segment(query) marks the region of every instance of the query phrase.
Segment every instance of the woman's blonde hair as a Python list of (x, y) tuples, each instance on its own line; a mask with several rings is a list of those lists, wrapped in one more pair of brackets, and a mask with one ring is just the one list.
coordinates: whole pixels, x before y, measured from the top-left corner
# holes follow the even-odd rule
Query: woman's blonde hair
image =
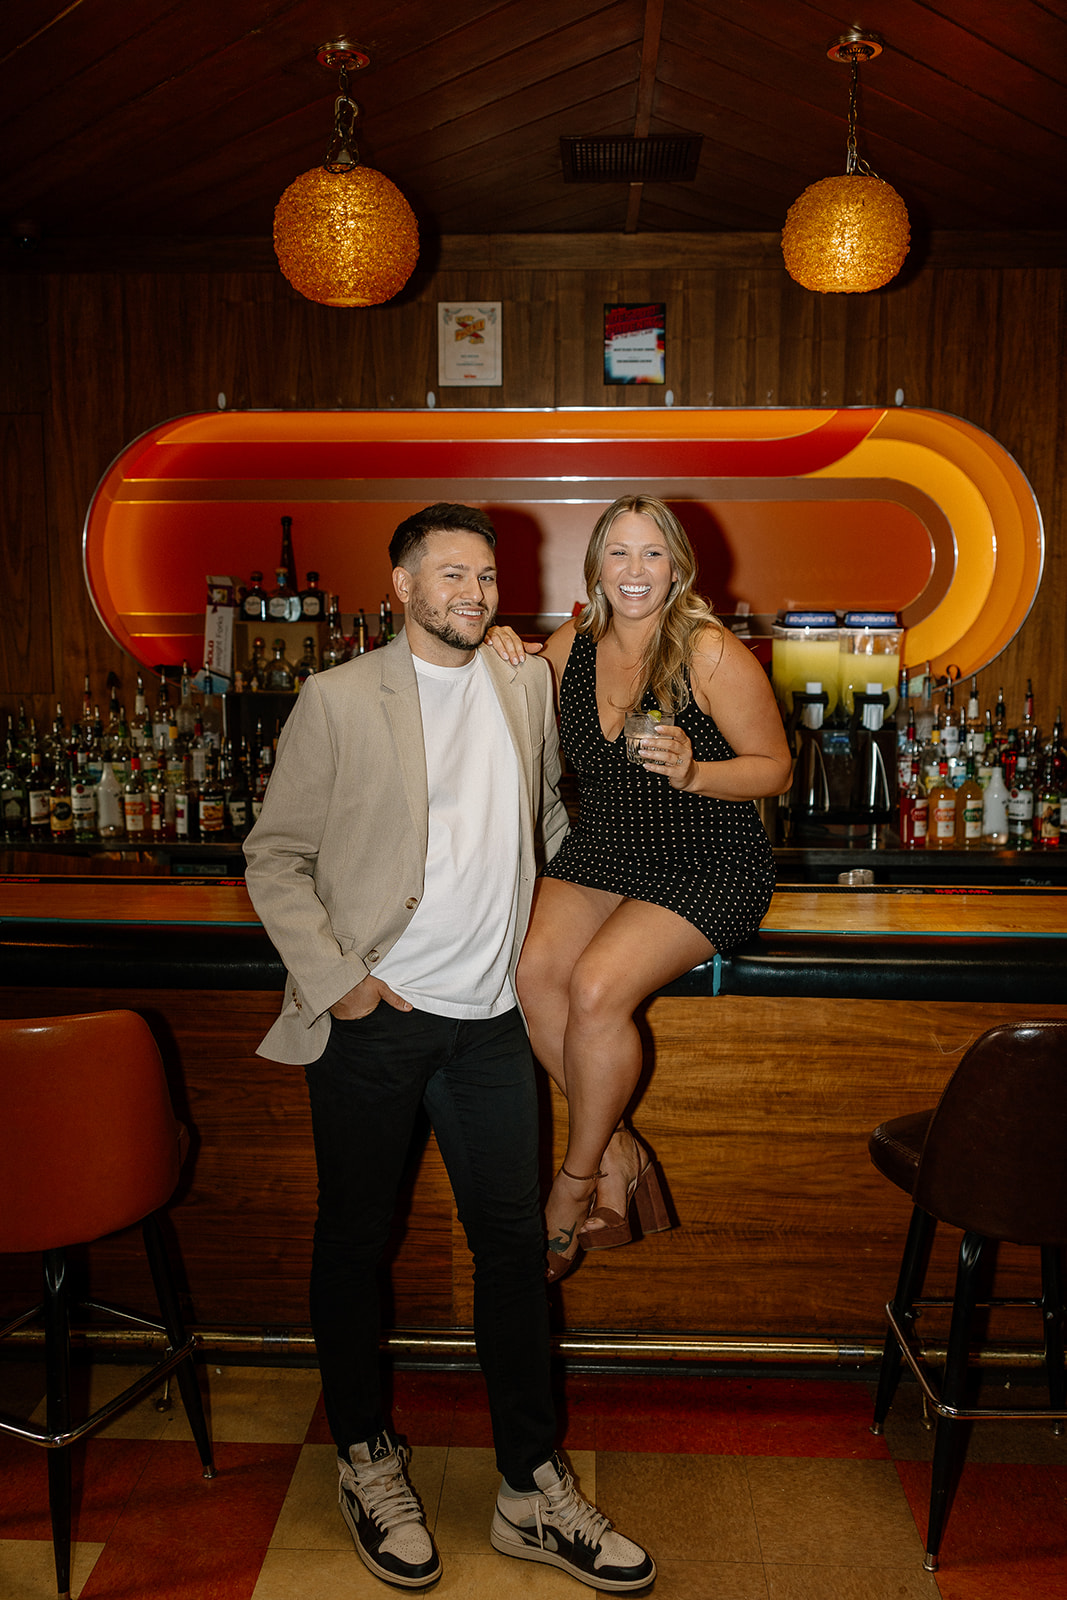
[(696, 558), (684, 529), (668, 506), (656, 498), (639, 494), (620, 497), (601, 515), (592, 533), (584, 561), (584, 576), (589, 600), (576, 621), (576, 629), (598, 641), (605, 635), (611, 619), (611, 608), (599, 582), (610, 531), (618, 517), (629, 512), (650, 517), (663, 537), (676, 575), (662, 611), (642, 657), (635, 703), (638, 707), (649, 691), (663, 709), (683, 710), (689, 699), (687, 672), (702, 631), (710, 625), (721, 633), (722, 625), (706, 601), (692, 591), (697, 574)]

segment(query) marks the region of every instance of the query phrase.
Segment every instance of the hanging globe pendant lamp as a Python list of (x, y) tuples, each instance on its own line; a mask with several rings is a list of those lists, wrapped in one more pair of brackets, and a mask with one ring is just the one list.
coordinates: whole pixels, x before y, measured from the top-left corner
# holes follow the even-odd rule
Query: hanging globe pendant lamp
[(358, 107), (348, 94), (348, 70), (367, 66), (368, 58), (345, 41), (322, 46), (317, 57), (323, 65), (340, 68), (340, 93), (336, 99), (333, 136), (323, 165), (301, 175), (283, 192), (274, 214), (274, 248), (283, 274), (298, 292), (311, 300), (328, 306), (349, 307), (382, 304), (398, 293), (410, 277), (418, 258), (418, 230), (415, 216), (403, 195), (386, 176), (360, 163), (353, 130)]
[(856, 112), (859, 64), (880, 54), (884, 45), (876, 35), (853, 31), (832, 43), (827, 52), (830, 59), (851, 65), (846, 173), (810, 185), (790, 207), (782, 235), (783, 257), (787, 271), (801, 286), (816, 292), (862, 293), (880, 288), (898, 274), (909, 249), (910, 233), (907, 209), (899, 194), (857, 155)]

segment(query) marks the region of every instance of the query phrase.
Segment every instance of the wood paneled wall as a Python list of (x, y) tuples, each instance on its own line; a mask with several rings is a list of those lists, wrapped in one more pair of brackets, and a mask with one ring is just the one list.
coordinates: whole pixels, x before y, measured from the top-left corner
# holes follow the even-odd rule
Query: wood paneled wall
[[(81, 573), (81, 528), (95, 485), (117, 452), (144, 429), (173, 415), (215, 407), (222, 393), (228, 407), (421, 407), (436, 384), (436, 302), (441, 299), (499, 299), (504, 305), (504, 384), (499, 389), (437, 391), (439, 407), (662, 406), (668, 387), (679, 406), (882, 405), (902, 391), (905, 404), (957, 413), (987, 430), (1014, 455), (1034, 487), (1045, 521), (1048, 554), (1041, 593), (1020, 635), (982, 676), (983, 704), (1004, 684), (1010, 716), (1020, 715), (1026, 677), (1033, 676), (1044, 727), (1067, 695), (1067, 534), (1062, 471), (1067, 415), (1064, 351), (1066, 270), (1061, 265), (926, 265), (883, 292), (864, 296), (817, 296), (793, 284), (764, 240), (703, 265), (699, 240), (645, 236), (637, 265), (621, 240), (557, 239), (552, 250), (504, 250), (492, 241), (443, 241), (397, 302), (359, 312), (328, 310), (301, 300), (258, 250), (240, 270), (230, 262), (170, 264), (158, 246), (148, 266), (127, 255), (124, 270), (78, 269), (76, 259), (0, 273), (0, 421), (3, 443), (4, 626), (0, 631), (0, 710), (23, 698), (37, 716), (51, 715), (56, 698), (71, 716), (87, 670), (99, 697), (108, 670), (118, 671), (129, 700), (134, 670), (97, 622)], [(669, 310), (666, 388), (606, 388), (602, 381), (602, 306), (607, 301), (665, 301)]]

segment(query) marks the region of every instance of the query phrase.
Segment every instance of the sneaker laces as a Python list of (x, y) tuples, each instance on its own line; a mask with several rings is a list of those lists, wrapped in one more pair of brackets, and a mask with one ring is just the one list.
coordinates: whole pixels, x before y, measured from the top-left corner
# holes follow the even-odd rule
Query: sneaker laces
[(580, 1494), (569, 1471), (563, 1467), (560, 1480), (543, 1491), (548, 1501), (547, 1509), (538, 1503), (536, 1507), (536, 1518), (539, 1538), (543, 1543), (542, 1516), (548, 1517), (554, 1527), (573, 1540), (580, 1539), (594, 1549), (598, 1547), (602, 1537), (612, 1526), (610, 1520)]
[(340, 1481), (339, 1499), (346, 1487), (356, 1490), (367, 1507), (368, 1513), (379, 1527), (387, 1531), (407, 1522), (425, 1523), (422, 1508), (405, 1475), (406, 1451), (398, 1447), (382, 1461), (373, 1461), (368, 1465), (361, 1465), (358, 1471), (350, 1465), (343, 1470)]

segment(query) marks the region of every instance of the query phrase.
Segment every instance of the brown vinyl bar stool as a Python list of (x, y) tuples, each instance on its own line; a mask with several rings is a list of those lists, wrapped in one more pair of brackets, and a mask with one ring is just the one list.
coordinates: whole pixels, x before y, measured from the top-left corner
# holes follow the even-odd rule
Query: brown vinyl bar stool
[[(967, 1427), (974, 1420), (1046, 1417), (1060, 1433), (1065, 1416), (1064, 1291), (1061, 1250), (1067, 1239), (1067, 1020), (1003, 1024), (984, 1033), (966, 1050), (935, 1108), (884, 1122), (869, 1137), (869, 1150), (876, 1168), (912, 1198), (914, 1207), (894, 1297), (887, 1307), (889, 1321), (871, 1431), (881, 1434), (906, 1359), (937, 1418), (925, 1569), (937, 1571), (939, 1549), (965, 1447)], [(966, 1405), (972, 1321), (977, 1308), (1005, 1304), (1042, 1310), (1049, 1408), (985, 1408)], [(1040, 1300), (978, 1299), (981, 1279), (1000, 1240), (1040, 1248), (1042, 1296)], [(920, 1299), (933, 1235), (939, 1220), (963, 1230), (953, 1299)], [(915, 1315), (925, 1307), (952, 1307), (942, 1386), (939, 1394), (923, 1366), (914, 1335)]]
[[(44, 1301), (0, 1330), (0, 1338), (41, 1315), (45, 1328), (46, 1427), (0, 1414), (0, 1431), (48, 1449), (49, 1496), (58, 1591), (66, 1597), (70, 1586), (71, 1504), (70, 1445), (106, 1422), (174, 1370), (207, 1479), (216, 1474), (193, 1360), (195, 1340), (185, 1333), (157, 1214), (176, 1189), (186, 1134), (174, 1117), (159, 1052), (146, 1022), (132, 1011), (117, 1011), (25, 1020), (0, 1020), (0, 1253), (43, 1252)], [(66, 1247), (88, 1243), (139, 1222), (162, 1319), (159, 1323), (98, 1301), (81, 1301), (81, 1310), (100, 1312), (166, 1335), (168, 1352), (151, 1370), (82, 1422), (72, 1422), (70, 1387), (70, 1301)]]

